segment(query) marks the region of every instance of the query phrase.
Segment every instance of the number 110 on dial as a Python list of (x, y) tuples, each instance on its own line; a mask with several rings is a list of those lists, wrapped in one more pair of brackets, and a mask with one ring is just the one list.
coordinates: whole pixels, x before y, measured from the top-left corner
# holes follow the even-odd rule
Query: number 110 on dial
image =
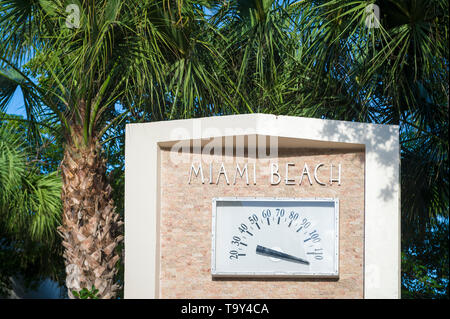
[(215, 198), (212, 204), (212, 260), (211, 271), (213, 276), (220, 277), (325, 277), (336, 278), (339, 274), (339, 237), (338, 225), (339, 209), (338, 199), (300, 199), (278, 198)]

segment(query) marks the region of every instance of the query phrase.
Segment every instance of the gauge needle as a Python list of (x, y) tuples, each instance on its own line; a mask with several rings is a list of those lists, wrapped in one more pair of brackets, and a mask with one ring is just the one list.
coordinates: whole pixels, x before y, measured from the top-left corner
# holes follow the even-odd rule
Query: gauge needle
[(294, 256), (274, 250), (263, 246), (257, 245), (256, 249), (256, 253), (262, 255), (275, 258), (282, 259), (288, 261), (300, 263), (308, 265), (310, 264), (308, 261)]

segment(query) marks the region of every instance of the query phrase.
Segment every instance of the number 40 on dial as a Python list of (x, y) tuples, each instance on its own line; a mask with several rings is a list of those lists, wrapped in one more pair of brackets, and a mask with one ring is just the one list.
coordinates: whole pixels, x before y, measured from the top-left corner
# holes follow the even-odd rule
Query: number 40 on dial
[(339, 229), (339, 199), (254, 198), (214, 198), (212, 205), (212, 250), (211, 271), (213, 276), (220, 277), (324, 277), (335, 278), (339, 276)]

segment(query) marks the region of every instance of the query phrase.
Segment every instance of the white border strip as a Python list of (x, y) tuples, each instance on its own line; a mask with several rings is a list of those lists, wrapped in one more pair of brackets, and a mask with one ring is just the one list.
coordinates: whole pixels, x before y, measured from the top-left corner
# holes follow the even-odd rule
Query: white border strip
[[(282, 198), (274, 197), (220, 197), (212, 199), (212, 238), (211, 261), (211, 275), (214, 277), (249, 277), (253, 276), (262, 277), (285, 278), (339, 278), (339, 198), (292, 198), (284, 197)], [(292, 272), (285, 273), (263, 272), (217, 272), (215, 267), (216, 263), (216, 233), (217, 223), (216, 225), (217, 205), (217, 201), (224, 202), (280, 202), (319, 202), (334, 203), (334, 213), (335, 249), (335, 258), (334, 273), (314, 273)]]

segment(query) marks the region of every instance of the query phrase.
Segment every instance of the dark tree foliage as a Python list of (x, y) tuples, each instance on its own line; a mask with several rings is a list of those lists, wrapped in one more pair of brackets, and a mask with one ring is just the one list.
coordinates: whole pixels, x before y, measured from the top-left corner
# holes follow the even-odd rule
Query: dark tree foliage
[(25, 288), (34, 289), (41, 279), (50, 278), (62, 285), (65, 279), (61, 241), (55, 230), (60, 222), (61, 207), (60, 196), (61, 181), (59, 175), (56, 171), (57, 163), (61, 160), (62, 150), (59, 144), (54, 141), (47, 129), (41, 128), (42, 139), (38, 142), (27, 134), (28, 130), (21, 117), (0, 114), (3, 118), (0, 124), (0, 297), (7, 297), (12, 287), (12, 279), (17, 280), (24, 284)]
[(402, 242), (402, 298), (412, 298), (416, 299), (421, 298), (444, 298), (448, 299), (449, 295), (449, 230), (449, 225), (448, 220), (437, 223), (432, 227), (426, 228), (425, 233), (420, 232), (422, 236), (421, 240), (408, 240), (404, 238)]

